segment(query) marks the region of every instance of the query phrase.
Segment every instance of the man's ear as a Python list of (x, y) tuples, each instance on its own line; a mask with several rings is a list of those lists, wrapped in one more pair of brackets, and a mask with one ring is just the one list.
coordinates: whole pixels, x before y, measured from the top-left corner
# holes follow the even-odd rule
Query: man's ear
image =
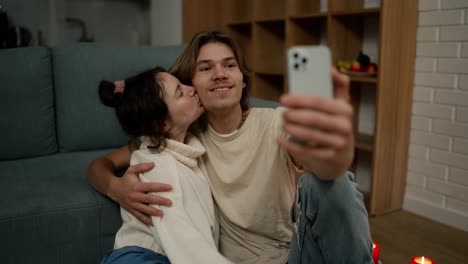
[(167, 120), (164, 122), (164, 132), (169, 132), (169, 131), (171, 128), (171, 126)]

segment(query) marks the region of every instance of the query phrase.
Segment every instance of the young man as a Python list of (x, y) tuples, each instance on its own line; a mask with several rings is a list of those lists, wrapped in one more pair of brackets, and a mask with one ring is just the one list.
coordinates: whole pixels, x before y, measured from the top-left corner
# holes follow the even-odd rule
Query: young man
[[(284, 95), (280, 102), (287, 108), (267, 109), (249, 109), (248, 104), (248, 72), (239, 49), (230, 37), (220, 32), (201, 32), (194, 37), (171, 71), (181, 82), (193, 85), (206, 109), (202, 124), (207, 122), (206, 129), (199, 137), (207, 152), (200, 165), (207, 176), (219, 211), (220, 229), (220, 252), (235, 263), (345, 263), (372, 263), (372, 247), (367, 218), (367, 213), (362, 202), (362, 196), (356, 189), (347, 170), (353, 158), (352, 108), (348, 102), (349, 78), (332, 70), (335, 98), (331, 99), (309, 96)], [(132, 165), (123, 177), (119, 178), (113, 176), (115, 169), (127, 166), (131, 154), (126, 146), (92, 162), (88, 171), (90, 183), (99, 191), (109, 196), (144, 222), (151, 223), (150, 217), (162, 214), (147, 204), (171, 204), (165, 198), (146, 193), (168, 191), (171, 187), (161, 184), (146, 184), (138, 182), (137, 174), (153, 168), (151, 164)], [(308, 173), (301, 177), (296, 194), (294, 179), (296, 167)], [(291, 210), (294, 230), (288, 221), (290, 208), (296, 195), (296, 206)], [(294, 141), (287, 139), (294, 136)]]

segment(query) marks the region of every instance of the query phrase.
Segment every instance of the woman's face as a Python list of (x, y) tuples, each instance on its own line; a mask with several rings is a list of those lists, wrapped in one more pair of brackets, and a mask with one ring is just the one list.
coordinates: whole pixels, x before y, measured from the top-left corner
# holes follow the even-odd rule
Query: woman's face
[(204, 109), (193, 87), (181, 84), (177, 78), (170, 74), (165, 72), (158, 73), (157, 79), (160, 81), (163, 91), (163, 97), (169, 111), (169, 117), (166, 123), (168, 126), (169, 131), (178, 131), (185, 132), (192, 123), (200, 117), (204, 110)]

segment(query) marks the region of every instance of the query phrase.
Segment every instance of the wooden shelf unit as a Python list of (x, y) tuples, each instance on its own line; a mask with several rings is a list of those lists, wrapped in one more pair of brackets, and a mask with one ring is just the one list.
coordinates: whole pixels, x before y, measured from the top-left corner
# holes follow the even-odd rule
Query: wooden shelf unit
[[(190, 16), (184, 14), (184, 40), (188, 41), (196, 31), (220, 28), (229, 33), (240, 45), (246, 57), (251, 73), (251, 96), (277, 101), (281, 94), (288, 91), (287, 82), (285, 53), (287, 48), (296, 45), (327, 45), (332, 53), (332, 62), (335, 66), (338, 60), (353, 60), (365, 46), (366, 29), (369, 23), (376, 23), (377, 53), (374, 58), (378, 63), (378, 74), (374, 77), (351, 77), (351, 100), (357, 114), (361, 104), (361, 96), (365, 89), (375, 89), (375, 125), (371, 136), (355, 131), (356, 159), (351, 169), (355, 168), (359, 156), (370, 157), (370, 190), (366, 193), (368, 209), (371, 214), (380, 214), (399, 209), (402, 205), (405, 186), (408, 153), (409, 133), (416, 39), (417, 1), (399, 0), (381, 0), (380, 8), (364, 8), (365, 0), (329, 0), (326, 7), (321, 6), (322, 0), (184, 0), (184, 12), (190, 12)], [(211, 29), (197, 19), (197, 15), (210, 16), (206, 13), (211, 11)], [(212, 5), (208, 11), (196, 8), (190, 11), (189, 7), (207, 6)], [(354, 122), (356, 129), (361, 120), (356, 116)]]
[(286, 49), (285, 40), (285, 20), (280, 21), (258, 22), (254, 23), (254, 62), (252, 69), (256, 72), (261, 72), (275, 74), (284, 74), (285, 70), (285, 47)]

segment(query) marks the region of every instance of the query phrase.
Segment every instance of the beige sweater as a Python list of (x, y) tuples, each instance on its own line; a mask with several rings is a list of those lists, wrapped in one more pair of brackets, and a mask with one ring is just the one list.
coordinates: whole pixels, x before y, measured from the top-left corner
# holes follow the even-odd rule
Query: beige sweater
[(291, 175), (289, 155), (276, 144), (276, 138), (283, 135), (281, 114), (285, 108), (269, 109), (253, 108), (240, 129), (229, 135), (219, 135), (211, 128), (201, 136), (201, 141), (207, 150), (206, 155), (202, 156), (203, 161), (201, 167), (208, 176), (214, 198), (219, 209), (220, 231), (220, 249), (221, 253), (236, 263), (282, 263), (286, 263), (292, 232), (292, 228), (288, 222), (288, 213), (293, 203), (295, 190)]
[(157, 166), (149, 172), (140, 175), (140, 180), (144, 182), (155, 182), (171, 184), (174, 191), (157, 194), (172, 199), (172, 207), (163, 207), (155, 206), (163, 211), (164, 217), (152, 217), (153, 226), (146, 225), (125, 210), (121, 209), (123, 224), (116, 235), (114, 249), (121, 248), (127, 246), (138, 246), (149, 249), (167, 256), (171, 262), (176, 264), (195, 263), (231, 263), (218, 252), (217, 245), (219, 230), (212, 197), (207, 179), (197, 165), (197, 158), (205, 153), (205, 149), (196, 138), (192, 138), (187, 145), (171, 140), (167, 140), (167, 146), (161, 153), (153, 154), (147, 148), (149, 142), (143, 138), (141, 148), (132, 154), (131, 164), (138, 164), (144, 162), (154, 162)]

